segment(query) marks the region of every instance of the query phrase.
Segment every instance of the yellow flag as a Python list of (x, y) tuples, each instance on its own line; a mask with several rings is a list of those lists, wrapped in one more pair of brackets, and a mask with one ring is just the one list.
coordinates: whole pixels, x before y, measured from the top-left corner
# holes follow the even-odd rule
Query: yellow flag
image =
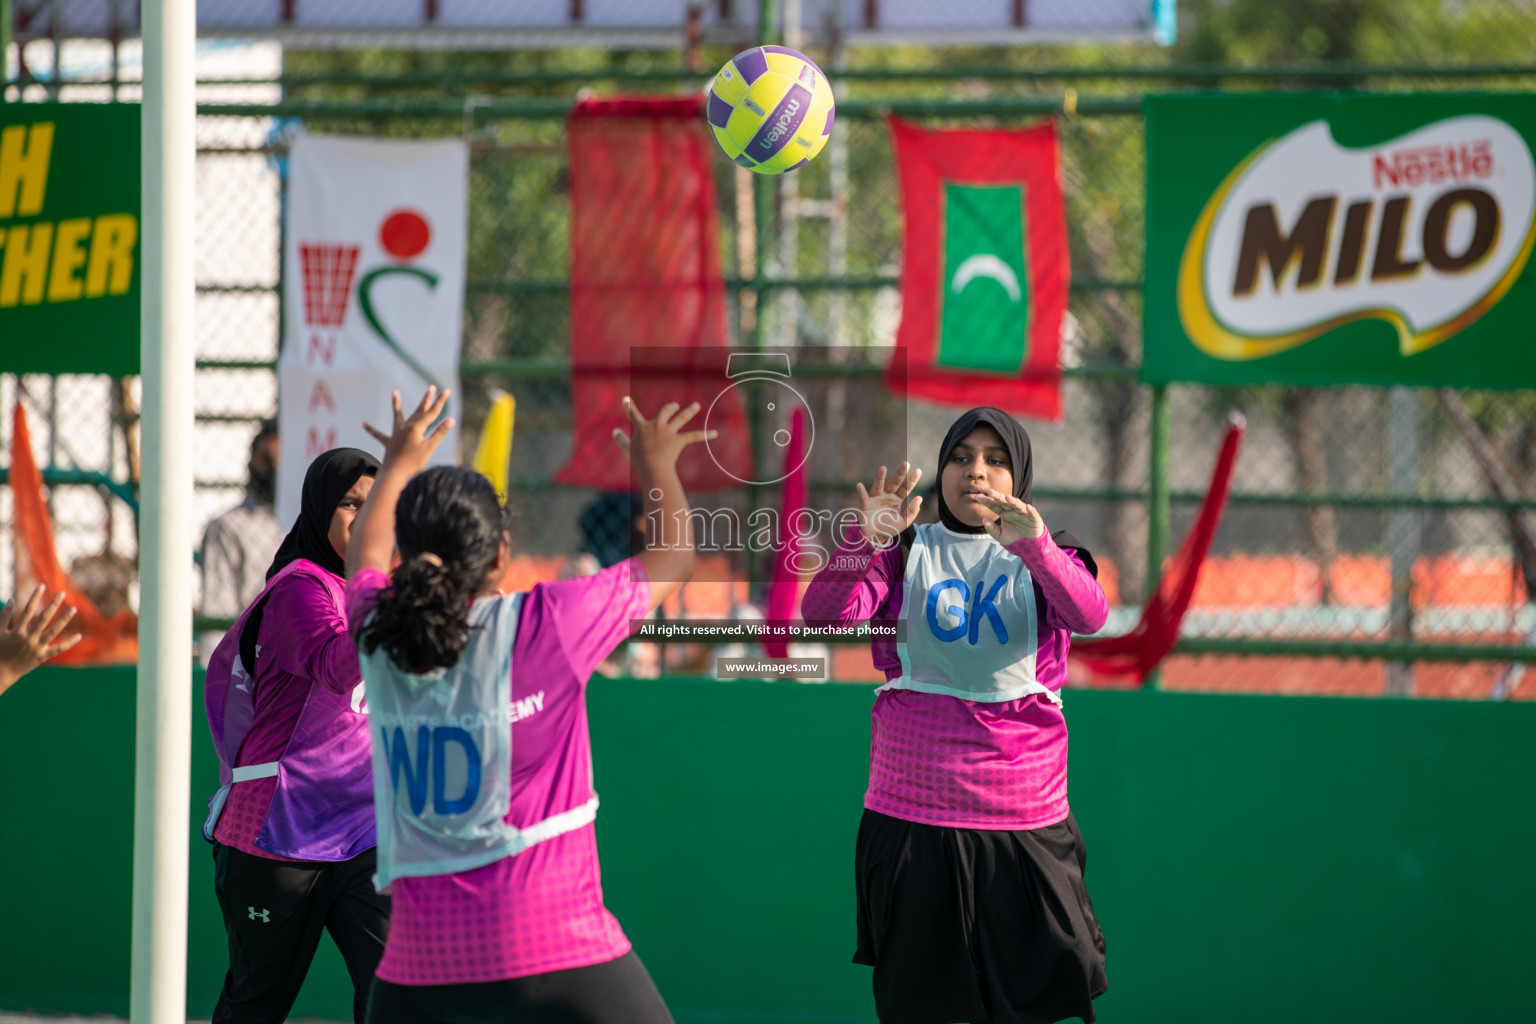
[(513, 395), (498, 391), (492, 395), (492, 405), (483, 426), (472, 467), (491, 481), (501, 502), (506, 503), (509, 479), (508, 473), (515, 418), (515, 399)]

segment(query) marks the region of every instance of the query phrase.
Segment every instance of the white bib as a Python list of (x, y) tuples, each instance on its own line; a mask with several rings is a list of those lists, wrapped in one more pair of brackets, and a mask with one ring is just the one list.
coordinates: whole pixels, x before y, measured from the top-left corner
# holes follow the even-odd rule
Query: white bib
[(469, 870), (518, 853), (535, 844), (587, 825), (596, 818), (598, 798), (520, 830), (504, 822), (511, 800), (512, 713), (511, 674), (512, 651), (524, 594), (476, 600), (470, 611), (470, 640), (457, 665), (420, 676), (400, 671), (382, 647), (360, 657), (371, 720), (372, 756), (378, 841), (376, 888), (385, 893), (394, 878), (446, 874)]
[(903, 673), (881, 689), (904, 689), (947, 695), (978, 702), (1001, 703), (1038, 693), (1059, 704), (1059, 696), (1037, 681), (1038, 615), (1031, 575), (1025, 564), (988, 534), (959, 534), (937, 523), (919, 526), (906, 560), (901, 617), (905, 623), (905, 641), (896, 645)]

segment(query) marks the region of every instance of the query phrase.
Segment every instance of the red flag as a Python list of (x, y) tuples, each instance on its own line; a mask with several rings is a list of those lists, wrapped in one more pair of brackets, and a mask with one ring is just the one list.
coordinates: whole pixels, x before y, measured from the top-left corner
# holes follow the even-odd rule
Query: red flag
[[(767, 620), (772, 623), (786, 623), (794, 619), (801, 575), (798, 570), (800, 547), (799, 536), (793, 528), (795, 515), (805, 509), (807, 489), (803, 451), (804, 445), (805, 409), (797, 406), (792, 413), (789, 442), (785, 452), (785, 465), (789, 471), (784, 481), (781, 514), (778, 526), (778, 547), (767, 603)], [(768, 656), (775, 658), (787, 657), (788, 642), (783, 640), (766, 640), (763, 646)]]
[(1054, 121), (1026, 130), (926, 130), (891, 117), (890, 126), (899, 173), (904, 221), (901, 322), (896, 343), (905, 350), (904, 374), (893, 367), (886, 380), (893, 390), (944, 404), (966, 406), (991, 405), (1034, 418), (1060, 419), (1060, 331), (1067, 304), (1070, 270), (1058, 143)]
[(702, 96), (632, 97), (579, 101), (570, 116), (568, 133), (571, 203), (571, 363), (575, 425), (573, 456), (555, 477), (558, 483), (608, 490), (629, 490), (630, 468), (610, 438), (615, 428), (629, 429), (619, 399), (629, 393), (645, 415), (653, 417), (664, 402), (701, 403), (702, 411), (691, 425), (721, 431), (711, 446), (691, 445), (678, 465), (683, 485), (694, 491), (739, 486), (719, 465), (750, 466), (751, 452), (739, 388), (714, 401), (726, 388), (727, 329), (712, 162), (714, 147), (702, 116)]
[(1141, 684), (1177, 642), (1182, 620), (1190, 604), (1201, 569), (1221, 519), (1230, 490), (1232, 476), (1246, 425), (1241, 415), (1234, 415), (1221, 447), (1209, 488), (1194, 522), (1179, 551), (1165, 569), (1158, 588), (1132, 631), (1122, 636), (1074, 641), (1069, 654), (1096, 674), (1114, 677), (1128, 677)]
[(13, 537), (16, 572), (14, 600), (24, 602), (38, 582), (46, 585), (50, 597), (61, 590), (66, 594), (66, 604), (77, 611), (65, 634), (82, 633), (84, 638), (71, 649), (52, 660), (51, 664), (100, 664), (131, 663), (137, 660), (137, 617), (129, 610), (106, 618), (60, 565), (56, 551), (40, 473), (34, 459), (25, 413), (19, 400), (14, 407), (10, 476), (13, 499), (15, 533)]

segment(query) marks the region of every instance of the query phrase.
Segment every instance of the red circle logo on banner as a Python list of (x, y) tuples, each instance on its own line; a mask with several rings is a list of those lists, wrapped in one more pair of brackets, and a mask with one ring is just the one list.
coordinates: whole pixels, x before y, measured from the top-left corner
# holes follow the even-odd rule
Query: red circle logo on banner
[(402, 209), (393, 212), (384, 221), (380, 230), (380, 242), (385, 251), (391, 256), (400, 260), (409, 260), (420, 254), (430, 242), (431, 230), (426, 219), (414, 210)]

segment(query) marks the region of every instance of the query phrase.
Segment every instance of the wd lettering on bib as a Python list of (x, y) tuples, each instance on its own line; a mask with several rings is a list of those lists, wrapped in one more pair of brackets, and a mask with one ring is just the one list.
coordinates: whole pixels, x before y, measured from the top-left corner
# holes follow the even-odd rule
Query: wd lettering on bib
[(477, 599), (470, 609), (470, 642), (454, 667), (426, 674), (402, 672), (381, 647), (360, 657), (373, 726), (378, 730), (372, 753), (378, 841), (376, 888), (387, 893), (394, 878), (443, 875), (466, 871), (518, 853), (538, 843), (592, 823), (599, 803), (594, 793), (577, 805), (520, 828), (507, 820), (510, 809), (513, 724), (544, 710), (544, 691), (514, 701), (512, 694), (512, 656), (524, 594)]
[[(380, 735), (390, 769), (390, 780), (395, 793), (399, 793), (403, 774), (412, 812), (418, 816), (425, 810), (430, 765), (434, 814), (445, 816), (461, 814), (473, 807), (479, 794), (482, 772), (480, 751), (471, 734), (463, 729), (451, 726), (441, 726), (430, 729), (423, 724), (416, 731), (416, 754), (413, 762), (403, 729), (395, 727), (391, 745), (388, 730), (380, 729)], [(449, 767), (449, 745), (457, 747), (460, 752), (451, 771)], [(450, 799), (447, 795), (451, 773), (459, 794)], [(463, 758), (463, 765), (456, 763)]]
[[(1005, 623), (996, 605), (997, 596), (1009, 579), (1006, 575), (999, 575), (989, 589), (985, 589), (985, 580), (979, 580), (973, 592), (962, 579), (952, 578), (936, 583), (929, 589), (926, 604), (926, 618), (930, 629), (935, 638), (946, 643), (958, 641), (962, 637), (966, 637), (970, 646), (974, 646), (979, 642), (982, 619), (988, 619), (999, 643), (1006, 645), (1009, 641), (1009, 634)], [(942, 595), (948, 591), (958, 590), (962, 601), (970, 601), (969, 611), (964, 605), (948, 604), (941, 610), (957, 623), (950, 627), (941, 626), (938, 617)]]

